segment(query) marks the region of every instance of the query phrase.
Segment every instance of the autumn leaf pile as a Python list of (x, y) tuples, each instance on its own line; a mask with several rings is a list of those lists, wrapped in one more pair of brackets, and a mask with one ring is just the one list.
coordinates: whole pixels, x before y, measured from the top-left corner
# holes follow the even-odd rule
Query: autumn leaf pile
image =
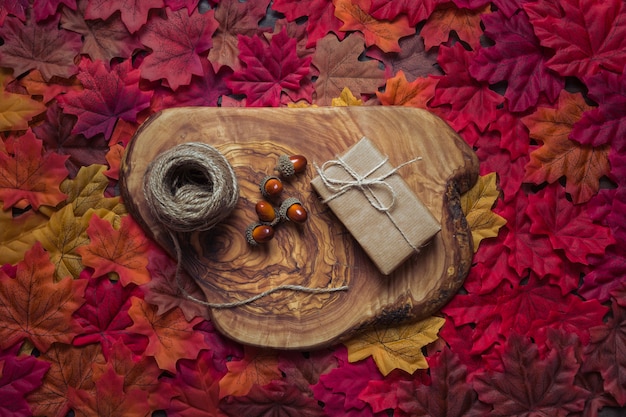
[[(228, 416), (596, 416), (601, 409), (626, 407), (626, 4), (619, 0), (453, 0), (275, 0), (221, 1), (165, 0), (0, 0), (0, 299), (0, 415), (5, 416), (95, 416)], [(174, 281), (175, 262), (153, 243), (127, 213), (118, 193), (119, 165), (124, 150), (140, 123), (163, 108), (190, 106), (402, 105), (427, 109), (447, 121), (476, 152), (481, 162), (481, 180), (462, 200), (476, 246), (474, 264), (464, 286), (439, 315), (419, 323), (375, 329), (340, 346), (312, 352), (267, 351), (238, 345), (217, 333), (202, 307), (184, 299)], [(186, 292), (202, 295), (192, 280), (186, 280)]]

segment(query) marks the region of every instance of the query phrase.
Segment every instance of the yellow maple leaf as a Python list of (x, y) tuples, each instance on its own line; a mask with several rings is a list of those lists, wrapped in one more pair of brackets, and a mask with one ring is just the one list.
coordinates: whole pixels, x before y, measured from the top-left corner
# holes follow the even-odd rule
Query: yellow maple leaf
[[(3, 85), (0, 91), (0, 131), (12, 131), (25, 130), (29, 127), (28, 122), (35, 116), (42, 113), (46, 110), (46, 106), (38, 101), (31, 99), (28, 95), (10, 93), (5, 91)], [(0, 83), (5, 81), (0, 80)]]
[(352, 106), (361, 106), (363, 103), (361, 99), (357, 99), (350, 90), (349, 88), (345, 87), (344, 88), (339, 96), (331, 100), (331, 105), (339, 107)]
[(385, 376), (395, 369), (401, 369), (412, 375), (417, 369), (428, 369), (428, 364), (420, 349), (438, 339), (438, 332), (445, 322), (445, 318), (431, 317), (418, 322), (372, 329), (344, 343), (348, 350), (348, 360), (352, 363), (372, 356), (380, 372)]
[(7, 264), (15, 264), (23, 260), (25, 254), (33, 245), (37, 240), (32, 232), (37, 229), (44, 227), (48, 220), (48, 217), (34, 210), (30, 210), (16, 217), (13, 216), (12, 210), (0, 210), (0, 248), (0, 265)]
[(500, 194), (496, 182), (496, 173), (491, 173), (485, 176), (481, 176), (476, 183), (473, 188), (461, 196), (461, 205), (472, 233), (474, 251), (477, 251), (479, 244), (483, 239), (497, 236), (500, 228), (506, 224), (506, 220), (492, 211), (493, 206)]

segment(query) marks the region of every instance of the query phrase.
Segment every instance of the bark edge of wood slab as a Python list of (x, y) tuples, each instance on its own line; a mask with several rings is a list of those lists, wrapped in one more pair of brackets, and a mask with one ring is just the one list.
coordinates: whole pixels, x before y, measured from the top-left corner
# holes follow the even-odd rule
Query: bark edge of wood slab
[[(401, 107), (356, 107), (285, 108), (216, 108), (192, 107), (168, 109), (155, 114), (140, 127), (126, 150), (121, 169), (121, 194), (129, 212), (151, 237), (174, 257), (175, 252), (166, 230), (152, 218), (143, 195), (143, 175), (148, 164), (164, 151), (185, 142), (205, 142), (219, 149), (235, 169), (240, 189), (240, 197), (235, 209), (225, 222), (212, 230), (179, 235), (185, 270), (198, 281), (208, 301), (220, 303), (244, 299), (281, 284), (327, 287), (350, 286), (348, 291), (329, 294), (306, 294), (289, 291), (280, 291), (247, 305), (230, 309), (210, 309), (211, 320), (223, 334), (244, 344), (281, 349), (312, 349), (330, 345), (346, 339), (373, 325), (389, 325), (424, 318), (436, 312), (459, 290), (470, 268), (473, 254), (471, 233), (460, 205), (460, 195), (471, 188), (478, 178), (478, 160), (473, 151), (443, 120), (424, 110)], [(418, 155), (424, 159), (401, 168), (399, 174), (441, 223), (442, 229), (427, 246), (388, 276), (382, 275), (309, 184), (316, 173), (311, 163), (321, 164), (343, 153), (364, 136), (370, 138), (394, 167)], [(267, 174), (272, 174), (280, 154), (302, 154), (310, 161), (306, 171), (284, 184), (283, 198), (298, 197), (310, 213), (306, 224), (280, 224), (270, 243), (252, 247), (246, 243), (244, 233), (246, 226), (257, 220), (254, 206), (261, 198), (258, 184)]]

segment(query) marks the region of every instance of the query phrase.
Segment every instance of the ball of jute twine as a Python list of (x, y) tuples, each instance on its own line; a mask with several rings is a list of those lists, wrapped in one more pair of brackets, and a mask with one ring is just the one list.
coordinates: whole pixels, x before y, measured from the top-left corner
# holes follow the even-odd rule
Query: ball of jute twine
[(314, 288), (297, 285), (280, 285), (246, 299), (224, 303), (212, 303), (194, 297), (185, 290), (181, 282), (182, 264), (182, 251), (177, 233), (189, 233), (195, 231), (206, 231), (216, 226), (230, 215), (237, 203), (239, 196), (238, 185), (234, 170), (227, 160), (216, 148), (204, 143), (189, 142), (174, 147), (162, 153), (148, 165), (144, 175), (143, 189), (144, 197), (151, 213), (168, 233), (175, 247), (177, 262), (175, 277), (178, 288), (186, 298), (211, 308), (221, 309), (238, 307), (249, 304), (274, 292), (287, 290), (315, 294), (330, 293), (348, 290), (347, 286), (328, 288)]

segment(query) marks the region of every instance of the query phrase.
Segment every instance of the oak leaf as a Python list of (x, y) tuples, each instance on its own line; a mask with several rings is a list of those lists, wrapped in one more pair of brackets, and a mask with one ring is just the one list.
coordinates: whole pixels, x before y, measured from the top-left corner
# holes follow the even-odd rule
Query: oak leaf
[(82, 1), (78, 3), (78, 10), (75, 9), (63, 8), (60, 21), (62, 28), (81, 34), (83, 38), (81, 53), (90, 57), (92, 61), (102, 60), (106, 68), (110, 68), (110, 63), (113, 58), (121, 58), (125, 59), (130, 58), (135, 51), (143, 48), (137, 36), (130, 33), (120, 18), (120, 16), (116, 14), (106, 19), (89, 19), (84, 15), (89, 2)]
[(489, 407), (478, 400), (478, 395), (467, 381), (468, 374), (467, 368), (447, 346), (443, 351), (434, 356), (429, 356), (429, 364), (431, 380), (431, 384), (421, 384), (415, 387), (413, 383), (398, 384), (397, 400), (399, 409), (411, 416), (437, 416), (458, 417), (483, 416), (489, 414)]
[(11, 131), (26, 130), (33, 117), (44, 112), (46, 108), (43, 104), (35, 100), (31, 99), (28, 95), (6, 92), (0, 82), (1, 91), (0, 89), (0, 131)]
[(112, 66), (110, 70), (105, 67), (102, 61), (92, 62), (84, 57), (79, 65), (80, 71), (78, 78), (84, 87), (83, 92), (71, 92), (58, 98), (65, 113), (72, 114), (79, 117), (72, 133), (81, 133), (90, 138), (100, 133), (104, 133), (106, 140), (110, 138), (115, 125), (118, 118), (133, 122), (137, 120), (137, 115), (140, 111), (149, 107), (153, 91), (142, 91), (139, 87), (139, 69), (133, 69), (131, 59)]
[(86, 19), (92, 20), (99, 19), (106, 20), (118, 10), (120, 13), (121, 19), (131, 33), (134, 33), (147, 23), (149, 10), (164, 7), (164, 0), (89, 0), (84, 14)]
[(88, 390), (94, 390), (92, 365), (105, 362), (99, 343), (78, 348), (71, 345), (55, 343), (48, 351), (41, 355), (39, 359), (49, 363), (50, 367), (43, 380), (42, 386), (30, 394), (27, 399), (34, 416), (65, 417), (71, 407), (68, 397), (69, 388)]
[(493, 85), (503, 81), (507, 83), (504, 95), (508, 102), (511, 111), (521, 112), (535, 106), (543, 93), (549, 102), (553, 102), (564, 87), (564, 79), (553, 71), (549, 70), (546, 66), (548, 55), (541, 46), (525, 13), (518, 13), (509, 18), (499, 11), (482, 17), (485, 28), (485, 35), (496, 42), (493, 46), (481, 48), (470, 68), (471, 75), (480, 81), (486, 81)]
[(97, 216), (92, 216), (89, 222), (89, 226), (86, 230), (90, 243), (77, 249), (77, 253), (81, 254), (83, 265), (94, 268), (94, 275), (98, 277), (114, 272), (124, 286), (133, 283), (140, 285), (149, 282), (150, 276), (146, 267), (148, 262), (146, 256), (149, 246), (149, 242), (141, 228), (134, 221), (131, 216), (124, 216), (118, 228), (114, 228), (109, 221), (101, 219)]
[(176, 373), (176, 361), (183, 358), (196, 359), (200, 350), (210, 348), (202, 334), (194, 329), (195, 325), (202, 321), (200, 317), (190, 321), (186, 320), (180, 309), (173, 309), (162, 315), (158, 315), (156, 307), (149, 304), (140, 298), (132, 296), (129, 314), (134, 324), (126, 329), (130, 332), (134, 332), (146, 336), (149, 340), (144, 355), (153, 356), (161, 369)]
[(559, 15), (553, 14), (549, 2), (538, 2), (525, 9), (529, 15), (535, 33), (539, 39), (542, 46), (552, 49), (556, 53), (546, 62), (547, 66), (564, 76), (573, 76), (582, 77), (594, 74), (604, 69), (618, 73), (622, 73), (626, 60), (626, 5), (622, 2), (603, 2), (596, 0), (565, 0), (559, 3)]
[(597, 147), (582, 145), (568, 138), (573, 126), (590, 107), (585, 104), (583, 97), (579, 94), (572, 94), (563, 90), (559, 97), (559, 101), (555, 109), (542, 107), (538, 107), (536, 111), (530, 115), (522, 118), (525, 125), (529, 128), (531, 137), (544, 143), (542, 147), (530, 153), (530, 163), (526, 166), (525, 181), (540, 184), (545, 181), (549, 183), (555, 182), (562, 177), (566, 177), (566, 191), (571, 195), (574, 202), (579, 203), (587, 202), (599, 190), (599, 181), (601, 177), (609, 174), (610, 168), (608, 157), (609, 150), (608, 145)]
[(40, 352), (45, 352), (54, 341), (68, 343), (80, 330), (80, 326), (71, 316), (84, 301), (83, 295), (86, 285), (86, 281), (74, 281), (70, 276), (55, 283), (54, 276), (54, 266), (40, 244), (38, 243), (26, 253), (22, 262), (18, 263), (15, 278), (0, 269), (0, 321), (3, 325), (0, 329), (0, 348), (5, 348), (25, 339), (30, 340)]
[(427, 368), (428, 365), (422, 353), (421, 348), (436, 340), (438, 331), (446, 320), (438, 317), (431, 317), (418, 322), (378, 328), (368, 331), (344, 343), (348, 350), (348, 358), (352, 363), (372, 356), (382, 374), (387, 376), (393, 369), (401, 369), (411, 374), (417, 370)]
[(513, 333), (506, 345), (501, 357), (503, 372), (484, 371), (476, 373), (472, 381), (481, 401), (493, 406), (492, 416), (530, 415), (546, 415), (563, 417), (583, 409), (588, 392), (574, 384), (574, 379), (580, 365), (576, 359), (572, 347), (561, 349), (551, 349), (544, 358), (540, 358), (537, 345), (532, 343), (525, 337)]
[(344, 88), (339, 96), (331, 100), (331, 106), (343, 107), (352, 106), (360, 106), (364, 103), (361, 99), (357, 99), (350, 90), (346, 87)]
[(435, 87), (437, 83), (436, 79), (428, 77), (417, 78), (409, 84), (404, 73), (401, 69), (394, 77), (387, 79), (384, 93), (378, 92), (376, 94), (381, 104), (386, 105), (407, 106), (425, 109), (428, 109), (427, 102), (434, 98)]
[(495, 173), (491, 173), (480, 177), (474, 186), (467, 192), (461, 196), (461, 206), (462, 210), (465, 215), (472, 234), (474, 253), (478, 250), (480, 243), (483, 239), (497, 236), (500, 228), (506, 224), (506, 220), (491, 210), (500, 194), (496, 183), (497, 177)]
[(144, 60), (140, 67), (142, 77), (152, 81), (164, 79), (172, 90), (177, 90), (180, 86), (189, 84), (193, 75), (201, 76), (204, 74), (200, 55), (209, 50), (212, 45), (212, 36), (218, 26), (218, 22), (214, 19), (212, 10), (202, 14), (196, 9), (190, 16), (186, 10), (172, 11), (166, 7), (166, 14), (164, 18), (155, 16), (143, 27), (140, 33), (140, 41), (152, 51)]
[(28, 416), (32, 415), (31, 411), (25, 399), (26, 395), (41, 386), (43, 377), (50, 367), (48, 363), (39, 360), (33, 356), (16, 355), (17, 345), (16, 348), (12, 348), (5, 351), (0, 351), (0, 415), (7, 416)]
[(397, 41), (401, 38), (415, 33), (415, 29), (409, 26), (408, 19), (405, 15), (400, 15), (390, 21), (377, 20), (367, 13), (370, 8), (371, 0), (332, 0), (335, 7), (335, 16), (345, 23), (338, 29), (341, 31), (360, 31), (364, 36), (365, 42), (367, 46), (377, 45), (384, 52), (400, 52), (400, 47)]
[(246, 106), (277, 106), (281, 101), (281, 93), (285, 93), (296, 102), (300, 97), (296, 96), (305, 81), (305, 77), (309, 74), (309, 67), (312, 57), (298, 58), (296, 51), (296, 40), (289, 37), (285, 29), (273, 36), (269, 42), (265, 42), (262, 38), (256, 36), (249, 38), (240, 35), (238, 45), (240, 52), (239, 58), (245, 65), (241, 70), (236, 72), (226, 80), (227, 85), (232, 89), (234, 94), (246, 94)]
[(296, 387), (291, 385), (284, 381), (273, 381), (264, 386), (254, 385), (246, 396), (230, 396), (223, 398), (220, 404), (220, 409), (224, 411), (230, 416), (253, 415), (257, 417), (322, 417), (327, 415), (314, 399), (304, 394)]
[(368, 94), (374, 94), (380, 86), (384, 84), (384, 71), (379, 69), (377, 61), (372, 60), (366, 61), (358, 61), (364, 49), (362, 36), (355, 34), (348, 35), (345, 40), (340, 42), (335, 35), (329, 34), (318, 42), (313, 58), (312, 63), (320, 72), (319, 76), (315, 83), (315, 103), (319, 105), (327, 105), (331, 103), (332, 98), (338, 96), (345, 87), (349, 88), (356, 95)]
[(262, 30), (259, 26), (259, 22), (266, 16), (267, 2), (262, 1), (244, 2), (237, 0), (222, 0), (215, 8), (215, 19), (219, 24), (212, 38), (213, 45), (209, 51), (208, 58), (216, 74), (223, 65), (229, 67), (234, 71), (241, 70), (241, 64), (238, 57), (239, 53), (238, 40), (239, 35), (250, 37), (259, 34)]
[(262, 386), (267, 384), (273, 380), (281, 378), (281, 373), (278, 367), (278, 360), (276, 352), (269, 350), (244, 346), (244, 357), (240, 360), (232, 361), (227, 363), (228, 372), (219, 380), (219, 397), (223, 398), (230, 395), (237, 396), (246, 396), (254, 385)]
[(32, 16), (25, 24), (16, 18), (8, 17), (0, 30), (0, 38), (4, 39), (4, 44), (0, 46), (0, 61), (4, 67), (13, 68), (16, 78), (32, 69), (38, 69), (46, 81), (55, 76), (69, 78), (78, 71), (73, 59), (79, 54), (81, 44), (80, 35), (58, 28), (58, 17), (37, 23), (32, 23)]
[(37, 139), (30, 130), (15, 140), (10, 153), (5, 150), (0, 149), (0, 198), (3, 202), (3, 208), (6, 210), (12, 207), (24, 208), (30, 205), (37, 211), (41, 205), (54, 206), (65, 199), (66, 195), (60, 191), (59, 186), (68, 174), (65, 164), (67, 157), (61, 156), (53, 152), (44, 154), (42, 141)]
[(455, 31), (460, 39), (465, 42), (474, 50), (479, 49), (482, 30), (480, 25), (482, 16), (488, 13), (489, 6), (488, 4), (476, 9), (459, 8), (452, 3), (446, 3), (437, 6), (433, 13), (429, 16), (420, 33), (424, 40), (425, 46), (427, 50), (447, 42), (450, 36), (450, 31)]

